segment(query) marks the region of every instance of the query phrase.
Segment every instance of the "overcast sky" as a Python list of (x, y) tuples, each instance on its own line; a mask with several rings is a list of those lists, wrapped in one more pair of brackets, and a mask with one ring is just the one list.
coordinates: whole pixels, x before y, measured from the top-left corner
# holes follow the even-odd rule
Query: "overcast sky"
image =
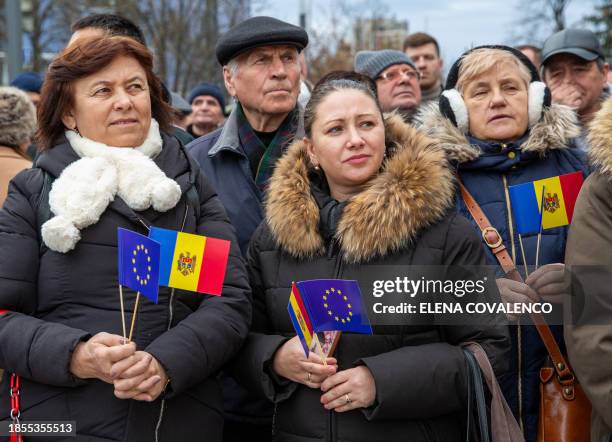
[[(367, 10), (366, 3), (383, 5), (384, 16), (395, 16), (398, 20), (409, 20), (409, 32), (423, 31), (432, 34), (439, 42), (447, 67), (466, 49), (479, 44), (516, 43), (512, 39), (517, 30), (516, 23), (521, 20), (520, 0), (347, 0), (356, 11)], [(252, 12), (263, 15), (270, 15), (295, 24), (299, 22), (299, 9), (301, 1), (310, 4), (311, 22), (318, 29), (324, 29), (330, 6), (334, 4), (334, 0), (264, 0), (264, 7)], [(596, 0), (572, 0), (566, 12), (566, 24), (572, 26), (579, 22), (584, 16), (593, 12)], [(532, 36), (525, 35), (525, 42), (533, 41)]]

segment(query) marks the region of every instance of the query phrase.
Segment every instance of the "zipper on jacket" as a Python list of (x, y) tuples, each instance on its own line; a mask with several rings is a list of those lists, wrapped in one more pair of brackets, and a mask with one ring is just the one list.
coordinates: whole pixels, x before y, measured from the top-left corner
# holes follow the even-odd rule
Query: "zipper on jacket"
[[(518, 380), (517, 384), (518, 404), (519, 424), (522, 431), (524, 431), (523, 414), (523, 403), (522, 380), (522, 331), (519, 317), (517, 324), (517, 368), (518, 366), (517, 374)], [(508, 214), (508, 229), (513, 263), (516, 263), (516, 253), (514, 237), (513, 220), (511, 207), (508, 188), (507, 178), (504, 173), (502, 176), (506, 205), (506, 209)]]
[[(340, 245), (334, 240), (333, 240), (328, 251), (328, 258), (332, 258), (335, 247), (339, 248), (338, 249), (338, 254), (335, 260), (334, 266), (333, 279), (339, 279), (342, 272), (343, 262), (343, 254)], [(336, 430), (335, 420), (336, 416), (333, 410), (330, 410), (328, 416), (329, 431), (327, 437), (327, 441), (332, 442), (336, 440)], [(338, 370), (340, 370), (340, 364), (338, 361)], [(338, 348), (335, 350), (338, 351)]]
[[(168, 321), (167, 325), (166, 332), (169, 331), (172, 325), (174, 313), (174, 305), (175, 289), (171, 287), (168, 310), (169, 309)], [(160, 430), (165, 408), (165, 399), (162, 399), (157, 423), (155, 429), (155, 442), (159, 442), (159, 432)], [(186, 203), (185, 213), (183, 219), (181, 229), (181, 233), (184, 229), (189, 208), (189, 204)], [(144, 224), (144, 222), (140, 221)], [(197, 225), (197, 219), (196, 222)]]
[(274, 402), (274, 406), (272, 420), (272, 427), (271, 431), (272, 435), (272, 442), (276, 441), (275, 440), (276, 432), (276, 427), (277, 407), (277, 402)]

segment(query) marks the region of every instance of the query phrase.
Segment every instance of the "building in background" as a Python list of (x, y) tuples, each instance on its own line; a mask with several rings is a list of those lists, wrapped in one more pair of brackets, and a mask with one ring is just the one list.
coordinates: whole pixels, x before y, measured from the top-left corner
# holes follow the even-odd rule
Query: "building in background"
[(409, 32), (409, 25), (408, 20), (398, 20), (395, 18), (360, 18), (355, 21), (353, 28), (354, 32), (354, 51), (363, 50), (401, 49), (404, 41)]

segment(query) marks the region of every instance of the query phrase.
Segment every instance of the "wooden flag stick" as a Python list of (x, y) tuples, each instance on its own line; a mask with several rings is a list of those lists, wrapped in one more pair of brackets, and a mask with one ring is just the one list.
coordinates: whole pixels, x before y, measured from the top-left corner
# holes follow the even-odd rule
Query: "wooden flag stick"
[(119, 283), (120, 304), (121, 314), (122, 328), (124, 340), (127, 339), (126, 330), (125, 318), (124, 301), (122, 289), (122, 285), (120, 284)]
[(536, 270), (538, 269), (539, 257), (539, 255), (541, 240), (543, 225), (544, 210), (545, 192), (546, 187), (544, 185), (542, 188), (542, 195), (540, 207), (540, 213), (541, 217), (540, 224), (539, 233), (538, 233), (536, 250), (535, 269)]
[(334, 337), (334, 339), (332, 343), (329, 351), (328, 354), (329, 357), (333, 357), (333, 355), (335, 351), (340, 338), (342, 334), (342, 332), (340, 331), (336, 331)]
[(315, 341), (319, 356), (323, 359), (323, 363), (325, 367), (326, 365), (327, 367), (326, 356), (323, 351), (321, 344), (318, 338), (318, 336), (315, 332), (314, 337)]
[(523, 245), (522, 236), (523, 235), (519, 234), (519, 242), (521, 250), (524, 265), (525, 273), (525, 277), (528, 277), (529, 275), (528, 266), (527, 264), (525, 250)]
[(128, 342), (132, 341), (133, 332), (138, 309), (140, 296), (140, 292), (137, 292), (136, 300), (130, 328), (129, 337)]
[(535, 269), (537, 270), (539, 262), (539, 253), (541, 241), (541, 235), (542, 237), (541, 231), (538, 235), (537, 242), (536, 252)]

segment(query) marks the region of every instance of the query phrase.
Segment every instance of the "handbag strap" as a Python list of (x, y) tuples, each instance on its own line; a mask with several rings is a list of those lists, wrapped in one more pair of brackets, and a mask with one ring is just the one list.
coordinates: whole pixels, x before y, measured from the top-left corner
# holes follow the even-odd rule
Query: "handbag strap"
[(479, 366), (475, 359), (474, 355), (468, 350), (464, 348), (463, 350), (469, 370), (469, 374), (475, 397), (477, 417), (481, 442), (490, 442), (489, 428), (488, 423), (487, 407), (481, 371)]
[[(485, 243), (491, 250), (498, 261), (507, 278), (520, 282), (524, 282), (506, 248), (503, 243), (503, 239), (495, 227), (493, 227), (480, 207), (473, 197), (464, 185), (459, 181), (460, 190), (464, 201), (470, 213), (480, 229)], [(530, 316), (543, 342), (552, 361), (556, 373), (561, 384), (567, 387), (562, 390), (565, 398), (571, 401), (574, 397), (574, 390), (573, 386), (575, 377), (569, 365), (563, 356), (543, 315), (540, 313), (531, 312)]]

